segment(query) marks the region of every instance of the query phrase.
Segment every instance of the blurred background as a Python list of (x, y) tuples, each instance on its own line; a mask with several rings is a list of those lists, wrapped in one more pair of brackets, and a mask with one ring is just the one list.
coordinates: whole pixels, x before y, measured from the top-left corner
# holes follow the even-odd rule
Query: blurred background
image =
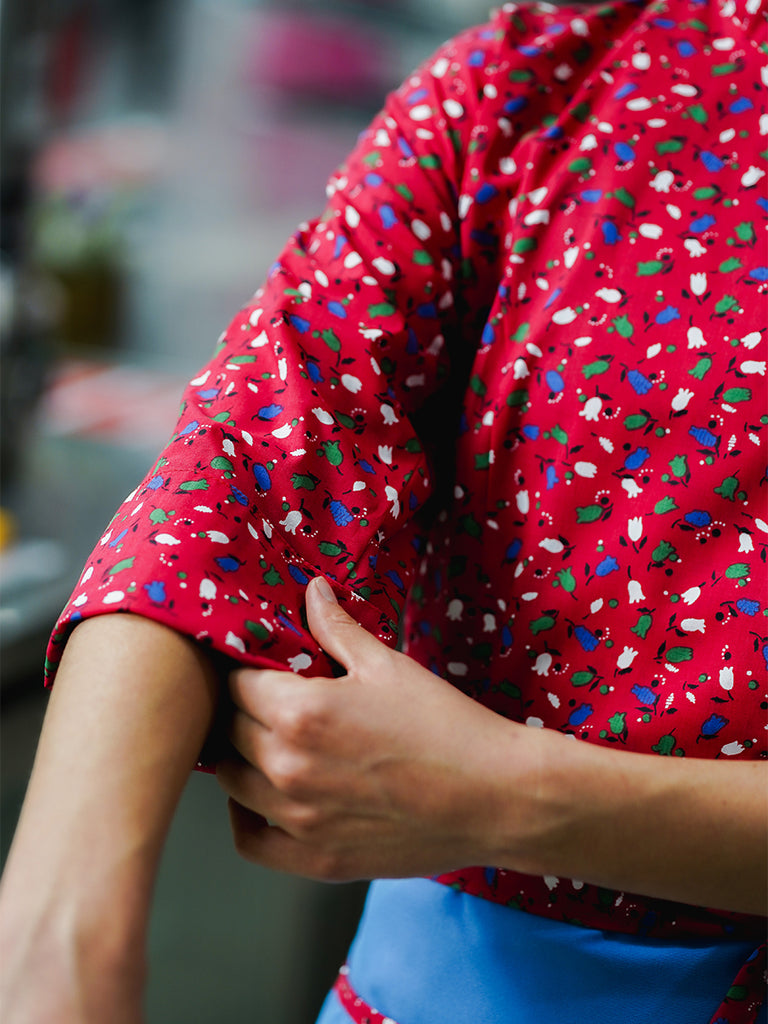
[[(0, 657), (2, 706), (0, 760), (0, 856), (7, 853), (28, 777), (45, 702), (41, 673), (46, 637), (91, 547), (120, 500), (135, 485), (171, 431), (182, 386), (205, 360), (230, 316), (253, 292), (296, 223), (323, 210), (325, 180), (392, 88), (445, 38), (488, 15), (485, 0), (15, 0), (0, 0)], [(189, 783), (163, 862), (152, 926), (148, 1024), (310, 1024), (342, 959), (364, 897), (364, 886), (322, 886), (265, 872), (240, 862), (230, 846), (225, 803), (214, 779), (196, 774)]]

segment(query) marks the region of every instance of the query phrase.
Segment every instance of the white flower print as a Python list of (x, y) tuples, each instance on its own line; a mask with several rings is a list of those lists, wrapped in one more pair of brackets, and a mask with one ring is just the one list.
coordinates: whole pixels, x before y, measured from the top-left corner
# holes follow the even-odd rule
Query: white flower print
[(744, 752), (745, 747), (739, 742), (734, 740), (724, 745), (721, 749), (722, 753), (727, 756), (736, 756)]
[(729, 665), (722, 667), (719, 671), (719, 683), (722, 688), (727, 691), (732, 690), (734, 683), (734, 675), (733, 668)]
[(634, 479), (630, 478), (626, 478), (622, 480), (622, 487), (627, 493), (629, 498), (634, 498), (641, 494), (643, 489), (638, 485)]
[(628, 585), (629, 603), (631, 604), (638, 603), (645, 600), (645, 596), (642, 589), (640, 582), (635, 580), (629, 580)]
[(227, 535), (220, 531), (215, 530), (206, 531), (206, 535), (213, 543), (226, 544), (230, 543), (230, 539)]
[(385, 493), (386, 497), (392, 504), (390, 511), (394, 518), (398, 518), (400, 513), (400, 508), (399, 493), (397, 489), (388, 483), (385, 487)]
[(362, 388), (362, 381), (356, 376), (349, 374), (343, 374), (341, 378), (341, 382), (344, 387), (352, 393), (356, 394), (360, 392)]
[(638, 651), (628, 646), (624, 646), (622, 651), (617, 660), (617, 667), (621, 670), (629, 668), (638, 654)]
[(619, 302), (622, 297), (622, 292), (618, 289), (605, 287), (600, 289), (595, 293), (596, 297), (600, 298), (604, 301), (611, 304)]
[(572, 307), (568, 306), (556, 311), (551, 318), (553, 322), (558, 325), (566, 325), (572, 323), (577, 317), (577, 313)]
[(707, 251), (705, 247), (701, 245), (698, 239), (686, 239), (683, 244), (689, 253), (691, 257), (695, 258), (703, 256)]
[(226, 645), (231, 647), (242, 654), (246, 654), (246, 648), (243, 639), (238, 636), (233, 632), (229, 631), (225, 638)]
[(297, 673), (310, 667), (312, 663), (312, 657), (304, 651), (292, 657), (288, 657), (287, 661), (292, 671)]
[(642, 535), (643, 529), (643, 524), (642, 517), (636, 516), (629, 519), (627, 526), (629, 538), (634, 542), (638, 541)]
[(742, 362), (739, 368), (742, 373), (747, 374), (758, 374), (762, 376), (766, 375), (766, 361), (756, 361), (749, 360)]
[[(705, 346), (707, 343), (702, 331), (700, 327), (694, 325), (688, 328), (687, 334), (688, 348), (690, 349), (694, 349)], [(691, 275), (692, 279), (700, 275)]]
[(533, 667), (534, 670), (538, 675), (547, 676), (553, 660), (552, 655), (548, 652), (544, 652), (539, 654)]
[(697, 296), (701, 296), (704, 295), (707, 289), (707, 276), (705, 272), (698, 272), (690, 274), (690, 288), (692, 293)]
[(284, 519), (280, 521), (280, 525), (284, 526), (287, 533), (295, 534), (296, 530), (302, 521), (303, 517), (301, 512), (297, 510), (290, 510)]
[(753, 542), (751, 534), (745, 531), (739, 532), (739, 542), (738, 553), (751, 553), (754, 549)]
[(539, 542), (539, 546), (549, 552), (555, 554), (562, 552), (564, 548), (563, 543), (557, 538), (545, 538)]
[(741, 177), (741, 184), (746, 188), (752, 187), (765, 176), (765, 171), (752, 164)]
[(657, 192), (662, 193), (668, 193), (674, 181), (674, 174), (668, 170), (662, 170), (657, 173), (649, 185)]
[(694, 392), (688, 389), (681, 387), (673, 398), (671, 404), (673, 411), (681, 411), (686, 408), (694, 394)]
[(699, 632), (703, 634), (706, 628), (706, 620), (699, 618), (686, 618), (681, 621), (680, 625), (683, 630), (687, 632)]
[(583, 417), (590, 422), (597, 422), (602, 408), (602, 399), (596, 396), (589, 398), (582, 409), (580, 410), (579, 415)]

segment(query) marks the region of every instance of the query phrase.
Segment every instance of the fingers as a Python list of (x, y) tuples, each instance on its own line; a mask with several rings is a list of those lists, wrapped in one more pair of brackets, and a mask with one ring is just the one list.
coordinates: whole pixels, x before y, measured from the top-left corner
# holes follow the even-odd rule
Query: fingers
[(229, 797), (251, 813), (272, 821), (276, 820), (274, 816), (278, 797), (270, 781), (255, 767), (232, 758), (219, 763), (216, 767), (216, 777), (219, 784)]
[(266, 748), (269, 731), (265, 725), (242, 711), (236, 708), (231, 716), (228, 729), (228, 734), (230, 742), (235, 749), (245, 760), (253, 765), (257, 765), (264, 760), (266, 753)]
[(242, 836), (255, 836), (263, 830), (270, 827), (267, 818), (260, 813), (252, 811), (238, 802), (231, 796), (228, 801), (228, 811), (230, 818), (230, 823), (233, 831)]
[(285, 741), (279, 734), (256, 725), (245, 715), (236, 711), (230, 730), (231, 743), (241, 756), (222, 760), (216, 765), (216, 773), (223, 788), (242, 804), (271, 818), (277, 817), (283, 803), (316, 802), (330, 787), (337, 767), (325, 752)]
[[(315, 577), (306, 589), (307, 616), (311, 633), (325, 651), (349, 671), (354, 670), (359, 679), (381, 677), (387, 670), (393, 655), (389, 648), (357, 623), (338, 603), (328, 582), (323, 577)], [(288, 702), (310, 692), (308, 685), (326, 681), (321, 679), (311, 680), (287, 670), (283, 672), (271, 669), (257, 669), (241, 668), (231, 673), (229, 677), (230, 696), (235, 706), (266, 727), (272, 729), (276, 715), (280, 715)]]
[(323, 577), (316, 577), (307, 585), (306, 594), (307, 617), (311, 633), (325, 651), (349, 670), (356, 669), (371, 663), (378, 663), (383, 654), (390, 654), (389, 649), (369, 633), (340, 607), (328, 582)]
[(228, 679), (228, 686), (231, 699), (236, 708), (241, 709), (253, 720), (265, 726), (268, 713), (270, 695), (290, 681), (294, 674), (288, 671), (282, 671), (241, 668), (230, 672)]
[(239, 855), (250, 861), (269, 868), (326, 881), (344, 881), (348, 868), (339, 850), (322, 841), (331, 818), (310, 805), (286, 799), (252, 768), (235, 762), (225, 762), (217, 768), (217, 777), (222, 787), (229, 796), (228, 807), (234, 844)]
[(280, 862), (285, 860), (285, 856), (280, 854), (280, 848), (289, 837), (275, 825), (270, 825), (264, 816), (245, 807), (231, 796), (228, 802), (228, 810), (233, 839), (237, 853), (247, 860), (268, 867), (280, 869)]
[(301, 842), (279, 827), (267, 825), (262, 817), (243, 807), (234, 800), (229, 800), (230, 821), (235, 846), (238, 853), (247, 860), (267, 868), (298, 875), (320, 881), (348, 881), (362, 876), (352, 868), (351, 859), (344, 856), (338, 851), (320, 849)]
[(290, 798), (257, 769), (238, 761), (230, 760), (217, 765), (217, 781), (229, 798), (251, 816), (247, 820), (249, 828), (261, 827), (260, 821), (280, 827), (294, 836), (308, 834), (318, 823), (321, 816), (313, 807), (298, 800)]
[(229, 693), (235, 709), (247, 717), (253, 725), (268, 730), (276, 730), (289, 739), (296, 738), (301, 731), (303, 719), (312, 719), (316, 707), (322, 706), (324, 678), (308, 679), (288, 671), (267, 670), (240, 668), (230, 673), (228, 681)]

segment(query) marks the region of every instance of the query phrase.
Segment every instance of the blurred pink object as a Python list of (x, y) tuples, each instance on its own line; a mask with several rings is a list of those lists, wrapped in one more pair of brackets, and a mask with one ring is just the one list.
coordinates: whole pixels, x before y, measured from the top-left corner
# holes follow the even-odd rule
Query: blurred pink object
[(289, 94), (309, 96), (314, 98), (358, 102), (375, 98), (379, 100), (392, 83), (393, 66), (385, 36), (338, 18), (320, 17), (311, 14), (292, 12), (267, 11), (256, 14), (252, 49), (248, 57), (247, 79), (255, 86), (268, 86)]
[(185, 382), (183, 378), (139, 367), (103, 364), (78, 360), (65, 360), (58, 365), (43, 398), (41, 410), (43, 428), (49, 435), (85, 437), (128, 447), (153, 447), (163, 443), (172, 432), (176, 418), (176, 410)]
[(41, 149), (34, 171), (35, 184), (44, 193), (77, 193), (110, 187), (130, 187), (143, 185), (159, 177), (167, 167), (170, 149), (167, 133), (154, 123), (125, 121), (114, 123), (103, 127), (67, 132), (55, 137)]

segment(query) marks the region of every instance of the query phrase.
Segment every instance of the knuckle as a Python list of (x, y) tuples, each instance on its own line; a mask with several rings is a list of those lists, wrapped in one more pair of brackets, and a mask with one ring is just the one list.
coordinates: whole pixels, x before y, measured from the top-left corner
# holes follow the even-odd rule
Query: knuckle
[(242, 858), (246, 860), (251, 860), (252, 856), (251, 845), (245, 832), (237, 827), (233, 827), (232, 831), (233, 837), (233, 843), (236, 853)]
[(278, 715), (278, 728), (286, 741), (298, 747), (310, 747), (315, 746), (325, 730), (327, 715), (322, 702), (318, 697), (305, 694), (301, 697), (285, 703), (281, 708)]
[(231, 817), (231, 828), (233, 843), (236, 853), (242, 858), (248, 861), (255, 860), (254, 841), (253, 835), (248, 829), (243, 827), (242, 823), (235, 817)]
[(267, 774), (274, 787), (289, 798), (300, 799), (307, 791), (312, 774), (306, 759), (291, 752), (284, 752), (273, 759), (271, 765), (267, 766)]
[[(238, 709), (232, 714), (229, 725), (229, 732), (230, 738), (236, 749), (241, 752), (244, 756), (252, 755), (252, 749), (251, 722), (245, 714)], [(252, 760), (252, 756), (248, 758)]]
[(323, 850), (316, 855), (315, 872), (318, 879), (327, 882), (342, 882), (351, 880), (351, 874), (345, 857), (341, 851), (335, 850)]
[(248, 709), (252, 707), (253, 703), (253, 683), (255, 675), (255, 670), (247, 667), (239, 667), (229, 672), (228, 683), (228, 687), (230, 694), (236, 705)]
[(326, 816), (321, 809), (310, 804), (296, 804), (290, 813), (290, 829), (296, 837), (305, 841), (316, 839), (323, 830), (326, 820)]
[(389, 679), (398, 668), (393, 659), (395, 653), (382, 644), (375, 648), (366, 650), (364, 661), (356, 667), (356, 675), (363, 679), (376, 681)]

